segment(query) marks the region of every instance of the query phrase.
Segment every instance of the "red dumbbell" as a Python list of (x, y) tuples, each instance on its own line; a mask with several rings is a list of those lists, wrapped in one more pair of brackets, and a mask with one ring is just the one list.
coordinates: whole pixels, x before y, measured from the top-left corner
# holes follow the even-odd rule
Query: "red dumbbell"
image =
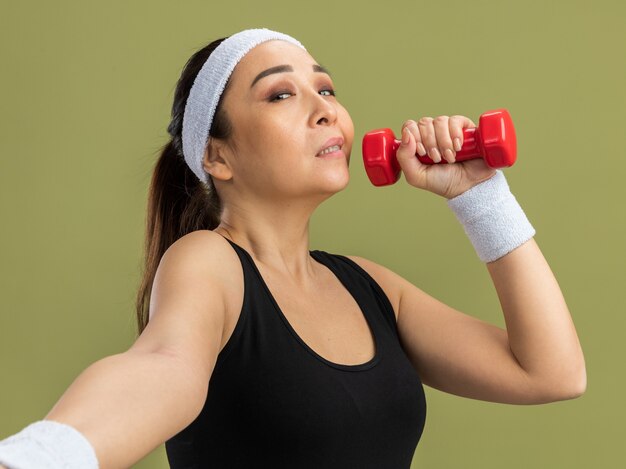
[[(486, 164), (493, 168), (511, 167), (516, 160), (516, 137), (514, 128), (510, 115), (506, 109), (498, 109), (483, 113), (479, 119), (479, 127), (463, 129), (463, 142), (461, 150), (456, 151), (456, 162), (479, 158), (484, 158)], [(381, 186), (393, 184), (399, 179), (401, 169), (396, 157), (396, 152), (402, 141), (396, 139), (392, 130), (388, 128), (381, 128), (366, 133), (362, 142), (362, 151), (366, 172), (371, 182), (376, 186)], [(422, 156), (415, 154), (419, 161), (425, 164), (436, 164), (428, 155)], [(447, 164), (446, 160), (442, 158), (439, 164)]]

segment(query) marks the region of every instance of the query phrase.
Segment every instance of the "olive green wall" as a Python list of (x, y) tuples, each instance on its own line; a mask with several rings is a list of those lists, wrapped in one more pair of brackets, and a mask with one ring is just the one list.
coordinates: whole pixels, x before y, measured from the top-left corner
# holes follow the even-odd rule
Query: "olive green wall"
[[(318, 208), (311, 225), (311, 248), (367, 257), (391, 268), (433, 296), (463, 311), (504, 328), (503, 316), (488, 273), (442, 197), (410, 187), (403, 178), (393, 186), (377, 188), (369, 183), (362, 165), (360, 139), (367, 130), (388, 126), (398, 134), (404, 119), (462, 113), (475, 121), (486, 110), (507, 107), (514, 121), (518, 140), (518, 162), (504, 170), (511, 188), (537, 232), (536, 239), (559, 282), (573, 316), (587, 360), (588, 392), (578, 399), (537, 406), (512, 406), (467, 399), (426, 388), (428, 409), (425, 431), (414, 456), (414, 468), (570, 468), (615, 467), (624, 461), (623, 405), (626, 311), (623, 290), (625, 281), (624, 132), (626, 125), (625, 3), (617, 1), (412, 1), (305, 3), (291, 1), (261, 2), (70, 1), (2, 2), (0, 18), (1, 81), (0, 152), (0, 367), (1, 373), (0, 440), (44, 416), (84, 367), (103, 357), (126, 350), (133, 343), (135, 330), (133, 302), (138, 283), (147, 188), (157, 149), (164, 144), (175, 82), (191, 53), (214, 39), (248, 28), (265, 27), (291, 34), (303, 42), (314, 57), (332, 71), (338, 97), (351, 114), (355, 127), (350, 186)], [(134, 467), (145, 469), (168, 467), (162, 445)]]

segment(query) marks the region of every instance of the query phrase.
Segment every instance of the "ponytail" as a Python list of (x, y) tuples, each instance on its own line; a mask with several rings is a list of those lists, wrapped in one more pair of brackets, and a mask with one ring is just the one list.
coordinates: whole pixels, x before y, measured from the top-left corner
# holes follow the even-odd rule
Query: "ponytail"
[[(136, 298), (136, 308), (138, 335), (142, 333), (148, 323), (150, 298), (153, 283), (159, 263), (164, 253), (176, 240), (189, 233), (198, 230), (212, 230), (219, 225), (222, 208), (222, 204), (214, 185), (209, 186), (199, 180), (184, 160), (182, 149), (182, 123), (185, 104), (195, 77), (211, 53), (225, 38), (215, 41), (196, 52), (189, 60), (184, 68), (176, 88), (172, 110), (172, 119), (168, 127), (171, 140), (162, 147), (152, 175), (148, 196), (145, 232), (143, 274)], [(225, 139), (231, 135), (231, 125), (219, 102), (209, 134), (210, 137)]]

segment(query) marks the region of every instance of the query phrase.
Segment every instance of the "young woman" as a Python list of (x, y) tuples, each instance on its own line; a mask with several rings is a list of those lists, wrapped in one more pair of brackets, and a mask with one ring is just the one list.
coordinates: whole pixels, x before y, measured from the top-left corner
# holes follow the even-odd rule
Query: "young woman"
[[(408, 468), (424, 427), (426, 412), (423, 384), (464, 397), (511, 404), (539, 404), (581, 396), (586, 386), (585, 364), (578, 338), (562, 293), (533, 236), (535, 232), (510, 191), (502, 172), (488, 167), (479, 159), (455, 163), (455, 153), (462, 146), (463, 128), (476, 126), (463, 115), (405, 121), (397, 157), (409, 185), (441, 195), (457, 216), (494, 281), (506, 321), (506, 330), (475, 318), (442, 303), (387, 268), (361, 257), (309, 250), (309, 221), (318, 205), (347, 186), (354, 130), (350, 115), (334, 94), (332, 77), (295, 38), (268, 29), (252, 29), (215, 41), (195, 53), (186, 64), (176, 89), (169, 132), (171, 136), (156, 165), (149, 195), (145, 274), (137, 299), (139, 337), (128, 351), (96, 361), (75, 380), (46, 417), (0, 443), (0, 461), (8, 467), (128, 468), (165, 441), (171, 468)], [(414, 156), (418, 152), (449, 164), (424, 165)]]

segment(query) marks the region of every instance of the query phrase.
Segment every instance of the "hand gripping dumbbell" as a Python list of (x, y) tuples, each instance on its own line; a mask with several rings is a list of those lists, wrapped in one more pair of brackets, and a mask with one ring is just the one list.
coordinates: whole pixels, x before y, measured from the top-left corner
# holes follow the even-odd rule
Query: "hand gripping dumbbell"
[[(483, 158), (486, 164), (493, 168), (499, 168), (512, 166), (516, 160), (516, 137), (514, 128), (510, 115), (506, 109), (497, 109), (481, 114), (478, 127), (463, 129), (463, 142), (461, 150), (457, 151), (455, 161), (458, 162), (478, 158)], [(392, 130), (388, 128), (381, 128), (366, 133), (362, 142), (362, 151), (365, 168), (370, 181), (376, 186), (381, 186), (393, 184), (399, 179), (401, 169), (396, 157), (396, 152), (401, 143), (395, 136)], [(436, 163), (427, 156), (415, 155), (422, 164), (448, 164), (443, 157), (439, 163)]]

